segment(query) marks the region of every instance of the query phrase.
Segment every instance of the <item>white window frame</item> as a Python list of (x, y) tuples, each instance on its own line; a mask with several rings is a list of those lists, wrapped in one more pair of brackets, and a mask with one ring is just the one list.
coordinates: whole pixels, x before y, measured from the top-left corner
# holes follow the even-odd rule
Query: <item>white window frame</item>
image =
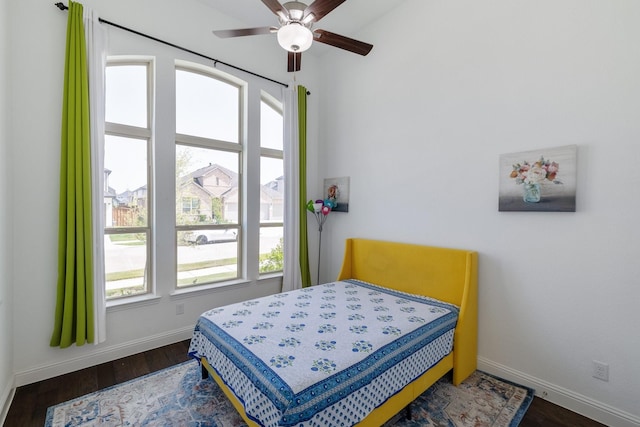
[[(147, 191), (148, 202), (147, 245), (147, 260), (145, 277), (146, 293), (109, 299), (106, 304), (109, 311), (138, 307), (157, 302), (164, 296), (179, 300), (190, 295), (196, 296), (227, 287), (243, 286), (264, 283), (270, 286), (283, 275), (279, 271), (263, 275), (259, 273), (259, 236), (261, 224), (259, 213), (260, 159), (262, 152), (260, 145), (260, 103), (266, 93), (281, 103), (281, 85), (239, 73), (243, 79), (210, 65), (178, 59), (181, 55), (151, 46), (143, 47), (150, 55), (137, 55), (141, 49), (123, 45), (110, 53), (107, 59), (107, 66), (118, 65), (147, 65), (147, 76), (148, 116), (146, 128), (109, 123), (105, 123), (105, 134), (143, 139), (147, 141), (148, 152)], [(239, 142), (226, 145), (224, 141), (206, 141), (205, 146), (216, 149), (240, 150), (239, 171), (242, 176), (239, 183), (238, 250), (239, 279), (185, 288), (177, 288), (177, 270), (175, 170), (175, 144), (179, 142), (186, 145), (202, 146), (202, 139), (193, 137), (176, 135), (175, 123), (169, 119), (175, 114), (175, 70), (180, 67), (198, 71), (238, 85), (242, 88), (239, 129)], [(105, 230), (105, 234), (129, 231), (120, 228), (112, 230)]]
[[(282, 103), (266, 92), (262, 92), (261, 95), (260, 104), (265, 103), (273, 109), (283, 115), (283, 107)], [(262, 147), (260, 143), (260, 157), (272, 158), (282, 160), (284, 159), (284, 150)], [(277, 221), (263, 222), (259, 219), (259, 228), (280, 227), (284, 228), (284, 221)], [(259, 272), (260, 276), (271, 276), (283, 273), (283, 269), (279, 271)], [(287, 184), (285, 176), (285, 187)], [(258, 205), (260, 202), (258, 199)]]
[[(109, 227), (105, 225), (104, 232), (105, 238), (111, 234), (138, 233), (144, 232), (146, 236), (146, 261), (144, 277), (145, 291), (131, 296), (120, 296), (106, 299), (108, 303), (115, 304), (134, 298), (138, 299), (155, 293), (154, 270), (155, 240), (154, 235), (155, 213), (153, 172), (154, 168), (153, 143), (154, 94), (154, 81), (153, 81), (155, 62), (153, 58), (149, 57), (115, 56), (108, 56), (106, 66), (145, 66), (147, 82), (147, 124), (146, 128), (105, 121), (105, 135), (146, 140), (147, 146), (147, 223), (146, 227)], [(106, 278), (103, 286), (106, 286)]]
[[(246, 217), (244, 209), (245, 205), (244, 200), (246, 181), (243, 167), (245, 154), (247, 150), (247, 140), (244, 130), (247, 119), (245, 114), (246, 106), (246, 95), (247, 83), (229, 74), (220, 72), (214, 68), (208, 67), (195, 63), (183, 61), (176, 61), (174, 73), (178, 71), (189, 72), (201, 75), (205, 77), (214, 79), (237, 88), (239, 97), (238, 108), (238, 142), (233, 142), (183, 134), (175, 132), (175, 144), (185, 146), (223, 151), (238, 154), (238, 202), (237, 223), (227, 224), (178, 225), (175, 220), (175, 235), (178, 236), (180, 232), (185, 232), (210, 229), (221, 229), (238, 230), (237, 247), (237, 277), (230, 280), (224, 280), (178, 287), (177, 273), (178, 269), (177, 254), (176, 259), (176, 273), (175, 292), (180, 293), (206, 288), (225, 286), (246, 280), (247, 274), (245, 256), (246, 252), (243, 238), (244, 234)], [(176, 254), (178, 242), (176, 237)]]

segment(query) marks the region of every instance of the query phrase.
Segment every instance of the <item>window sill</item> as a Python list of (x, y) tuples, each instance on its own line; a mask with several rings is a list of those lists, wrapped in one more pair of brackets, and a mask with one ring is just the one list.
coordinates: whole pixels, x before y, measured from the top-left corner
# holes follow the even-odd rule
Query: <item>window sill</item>
[(106, 302), (106, 306), (107, 312), (114, 312), (119, 311), (157, 304), (158, 304), (162, 297), (156, 295), (148, 294), (144, 295), (135, 297), (125, 298), (118, 299)]
[(168, 296), (173, 300), (191, 297), (210, 293), (213, 291), (218, 291), (225, 290), (232, 287), (239, 287), (251, 285), (251, 281), (243, 279), (231, 281), (221, 283), (217, 283), (206, 285), (190, 287), (175, 290)]
[(261, 274), (258, 279), (258, 282), (267, 280), (278, 279), (282, 280), (283, 276), (283, 272), (281, 271), (277, 271), (279, 272), (267, 273)]

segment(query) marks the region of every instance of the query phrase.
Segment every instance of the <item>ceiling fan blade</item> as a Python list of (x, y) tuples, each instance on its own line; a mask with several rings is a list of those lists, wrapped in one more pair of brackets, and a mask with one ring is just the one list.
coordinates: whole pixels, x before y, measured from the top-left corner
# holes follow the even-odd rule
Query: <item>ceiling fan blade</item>
[(221, 38), (227, 38), (245, 36), (259, 35), (270, 34), (277, 31), (277, 27), (259, 27), (257, 28), (236, 29), (226, 30), (214, 30), (213, 33), (217, 36)]
[(370, 52), (373, 47), (373, 45), (323, 30), (317, 28), (314, 32), (314, 41), (330, 45), (336, 47), (358, 54), (365, 56)]
[[(304, 12), (304, 16), (303, 21), (307, 22), (310, 21), (317, 22), (337, 7), (347, 0), (316, 0), (306, 8)], [(313, 18), (308, 18), (309, 14), (313, 14)]]
[(272, 12), (280, 17), (280, 18), (285, 19), (287, 18), (287, 14), (285, 9), (283, 8), (281, 3), (277, 0), (262, 0), (262, 1)]
[(290, 72), (299, 71), (301, 67), (301, 57), (302, 53), (300, 52), (288, 52), (288, 72)]

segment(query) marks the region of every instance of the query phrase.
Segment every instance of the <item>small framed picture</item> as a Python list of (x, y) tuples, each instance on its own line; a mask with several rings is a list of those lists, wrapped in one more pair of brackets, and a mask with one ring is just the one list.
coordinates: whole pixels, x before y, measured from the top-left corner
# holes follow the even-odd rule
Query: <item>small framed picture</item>
[(514, 153), (500, 155), (499, 206), (499, 211), (529, 211), (552, 212), (576, 212), (576, 165), (577, 145), (565, 146)]
[(324, 195), (325, 205), (327, 201), (331, 203), (333, 212), (348, 212), (349, 206), (349, 177), (341, 177), (339, 178), (328, 178), (324, 179)]

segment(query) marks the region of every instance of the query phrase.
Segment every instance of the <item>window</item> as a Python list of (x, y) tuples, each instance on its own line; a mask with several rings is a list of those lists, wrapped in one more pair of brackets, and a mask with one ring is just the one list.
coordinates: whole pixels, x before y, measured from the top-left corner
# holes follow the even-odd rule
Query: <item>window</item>
[[(241, 230), (243, 226), (242, 217), (242, 188), (243, 178), (240, 167), (243, 151), (240, 126), (241, 118), (240, 108), (243, 91), (237, 83), (206, 72), (178, 67), (176, 71), (176, 206), (181, 208), (176, 211), (177, 270), (177, 287), (180, 288), (224, 281), (241, 277)], [(194, 205), (190, 203), (188, 212), (186, 200), (197, 201), (197, 213), (193, 209)]]
[(109, 57), (106, 73), (105, 180), (104, 192), (106, 224), (104, 231), (105, 245), (106, 295), (115, 305), (139, 300), (124, 298), (187, 293), (191, 290), (259, 280), (272, 281), (282, 269), (283, 204), (284, 200), (282, 105), (262, 82), (244, 81), (211, 67), (166, 57), (160, 58)]
[(260, 129), (260, 182), (261, 186), (260, 195), (260, 234), (259, 245), (260, 261), (259, 270), (260, 274), (283, 271), (283, 226), (284, 204), (284, 188), (285, 184), (283, 162), (283, 119), (281, 103), (264, 93), (261, 102)]
[(185, 214), (198, 215), (200, 211), (200, 199), (196, 197), (190, 197), (182, 197), (182, 213)]
[(105, 226), (104, 233), (106, 298), (110, 299), (143, 294), (150, 292), (151, 274), (150, 266), (152, 242), (152, 204), (149, 178), (152, 170), (151, 147), (151, 130), (149, 124), (151, 113), (150, 94), (148, 90), (150, 82), (150, 63), (110, 62), (106, 69), (105, 129), (104, 172), (104, 192)]

